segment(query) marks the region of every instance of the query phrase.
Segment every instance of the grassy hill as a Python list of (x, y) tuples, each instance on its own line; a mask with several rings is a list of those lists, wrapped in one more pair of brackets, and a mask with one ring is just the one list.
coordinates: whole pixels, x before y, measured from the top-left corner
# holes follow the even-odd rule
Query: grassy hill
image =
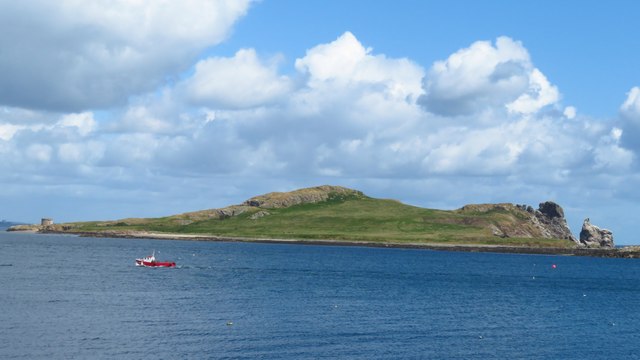
[[(466, 244), (547, 247), (573, 247), (573, 241), (550, 238), (532, 222), (532, 215), (523, 208), (508, 204), (470, 205), (458, 210), (448, 211), (421, 208), (403, 204), (397, 201), (371, 198), (358, 191), (332, 186), (324, 186), (283, 193), (272, 193), (252, 198), (242, 204), (220, 209), (212, 209), (159, 218), (139, 219), (125, 219), (114, 221), (59, 224), (53, 230), (69, 232), (110, 232), (145, 231), (178, 234), (195, 234), (232, 237), (311, 240), (326, 239), (352, 241), (407, 243)], [(498, 236), (495, 229), (501, 229)], [(508, 236), (510, 232), (517, 236)]]

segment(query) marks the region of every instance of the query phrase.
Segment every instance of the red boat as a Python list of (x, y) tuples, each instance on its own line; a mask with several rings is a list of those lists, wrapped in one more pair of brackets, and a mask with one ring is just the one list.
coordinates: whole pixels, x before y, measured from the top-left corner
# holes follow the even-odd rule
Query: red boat
[(141, 259), (137, 259), (135, 260), (136, 264), (136, 266), (153, 267), (168, 267), (172, 268), (176, 266), (176, 262), (161, 261), (157, 261), (155, 257), (155, 250), (152, 255), (145, 257)]

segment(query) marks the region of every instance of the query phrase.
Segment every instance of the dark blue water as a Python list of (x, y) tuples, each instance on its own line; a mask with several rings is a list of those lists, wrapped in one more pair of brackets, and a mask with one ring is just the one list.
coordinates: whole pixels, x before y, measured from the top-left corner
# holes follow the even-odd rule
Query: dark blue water
[[(397, 359), (420, 358), (473, 359), (640, 359), (640, 260), (441, 252), (399, 249), (146, 240), (103, 239), (0, 233), (0, 359), (85, 358), (131, 359), (148, 357), (190, 359), (280, 358), (289, 359)], [(177, 261), (178, 269), (154, 269), (134, 267), (134, 258), (146, 255), (155, 248), (158, 259)]]

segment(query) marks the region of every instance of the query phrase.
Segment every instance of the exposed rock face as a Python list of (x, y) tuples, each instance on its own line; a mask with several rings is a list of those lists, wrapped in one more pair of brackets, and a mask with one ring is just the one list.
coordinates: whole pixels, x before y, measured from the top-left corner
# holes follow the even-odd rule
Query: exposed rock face
[(589, 248), (614, 248), (613, 236), (612, 232), (606, 229), (601, 229), (596, 226), (591, 224), (589, 218), (584, 220), (581, 232), (580, 233), (580, 244)]
[(249, 210), (251, 207), (244, 205), (233, 205), (224, 208), (216, 209), (205, 210), (193, 212), (185, 213), (175, 217), (178, 218), (177, 223), (181, 225), (186, 225), (194, 221), (197, 221), (213, 219), (219, 219), (219, 220), (239, 215)]
[(539, 204), (539, 208), (538, 210), (540, 213), (548, 218), (552, 219), (559, 218), (564, 218), (564, 212), (562, 208), (557, 204), (551, 201), (547, 201)]
[(534, 215), (533, 221), (538, 224), (542, 232), (545, 236), (543, 237), (565, 239), (570, 240), (578, 244), (578, 240), (572, 234), (567, 224), (562, 207), (554, 202), (548, 201), (539, 204), (539, 209), (533, 213)]
[(502, 214), (501, 220), (487, 225), (480, 223), (476, 225), (483, 226), (487, 226), (494, 236), (506, 238), (512, 237), (527, 238), (536, 238), (565, 239), (573, 241), (577, 244), (578, 240), (573, 236), (567, 224), (562, 207), (552, 201), (548, 201), (539, 204), (538, 211), (527, 205), (515, 205), (507, 203), (493, 204), (481, 204), (467, 205), (457, 211), (464, 213), (486, 213), (493, 212)]
[(263, 217), (270, 215), (270, 214), (268, 211), (262, 210), (252, 214), (249, 218), (252, 220), (256, 220)]
[(240, 215), (248, 210), (247, 206), (237, 205), (233, 205), (223, 208), (214, 210), (214, 212), (220, 220), (221, 219), (228, 218), (234, 216)]

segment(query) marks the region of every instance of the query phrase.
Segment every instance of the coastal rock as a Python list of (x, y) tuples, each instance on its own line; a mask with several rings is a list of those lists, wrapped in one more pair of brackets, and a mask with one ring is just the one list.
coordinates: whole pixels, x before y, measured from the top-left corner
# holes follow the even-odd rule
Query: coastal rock
[(534, 212), (534, 220), (545, 235), (547, 235), (543, 237), (565, 239), (570, 240), (578, 244), (579, 242), (571, 232), (566, 221), (562, 207), (556, 203), (551, 201), (547, 201), (539, 204), (538, 210)]
[(34, 224), (23, 224), (21, 225), (17, 225), (9, 227), (6, 231), (11, 232), (43, 232), (41, 233), (50, 232), (58, 232), (71, 230), (73, 226), (66, 224), (52, 224), (48, 225)]
[(9, 232), (36, 232), (40, 230), (42, 226), (33, 224), (33, 225), (22, 224), (20, 225), (15, 225), (11, 226), (6, 230)]
[(494, 236), (501, 237), (503, 238), (508, 237), (503, 231), (494, 224), (490, 224), (490, 226), (489, 227), (492, 232), (493, 237)]
[(580, 233), (580, 244), (588, 248), (614, 248), (613, 236), (612, 231), (605, 229), (601, 229), (595, 225), (591, 224), (589, 218), (584, 220), (581, 232)]
[(560, 218), (564, 218), (564, 212), (561, 206), (551, 201), (545, 201), (547, 202), (540, 203), (538, 211), (547, 218), (551, 219)]
[(174, 217), (176, 222), (181, 225), (185, 225), (197, 221), (208, 220), (215, 219), (220, 220), (229, 218), (235, 216), (239, 215), (251, 209), (249, 206), (243, 205), (233, 205), (223, 208), (217, 209), (213, 209), (191, 212), (178, 215)]
[(245, 206), (240, 205), (238, 206), (231, 206), (219, 209), (214, 210), (214, 213), (217, 214), (217, 218), (219, 219), (223, 219), (239, 215), (247, 211), (249, 209)]
[(578, 244), (578, 240), (573, 235), (570, 230), (564, 217), (564, 212), (561, 206), (551, 201), (547, 201), (539, 204), (539, 208), (535, 211), (533, 207), (526, 205), (515, 205), (507, 203), (491, 204), (477, 204), (467, 205), (458, 210), (463, 214), (494, 214), (495, 218), (492, 222), (486, 225), (476, 219), (477, 224), (468, 223), (468, 225), (486, 226), (493, 236), (504, 238), (536, 238), (559, 239), (566, 239)]

